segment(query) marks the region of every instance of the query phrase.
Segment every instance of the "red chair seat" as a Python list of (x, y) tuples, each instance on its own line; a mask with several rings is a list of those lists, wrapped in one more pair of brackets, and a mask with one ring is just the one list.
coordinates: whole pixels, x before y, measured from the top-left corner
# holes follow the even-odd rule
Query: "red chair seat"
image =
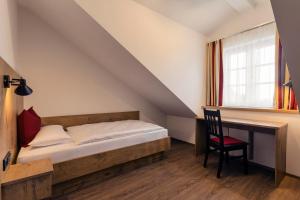
[[(224, 145), (234, 145), (241, 144), (245, 143), (245, 142), (235, 138), (228, 136), (224, 136)], [(219, 139), (217, 136), (216, 138), (212, 138), (211, 141), (218, 143), (220, 143)]]

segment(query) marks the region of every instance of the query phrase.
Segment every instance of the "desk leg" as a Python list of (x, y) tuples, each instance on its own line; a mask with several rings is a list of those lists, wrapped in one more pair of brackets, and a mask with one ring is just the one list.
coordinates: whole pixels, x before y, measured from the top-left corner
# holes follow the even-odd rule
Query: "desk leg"
[(205, 123), (203, 120), (196, 120), (196, 127), (195, 144), (195, 152), (196, 156), (198, 156), (203, 153), (204, 153), (206, 148), (206, 144)]
[(284, 177), (286, 172), (286, 153), (287, 135), (287, 126), (284, 126), (277, 130), (276, 129), (275, 136), (275, 154), (276, 152), (275, 159), (275, 185), (278, 186)]
[(248, 141), (249, 145), (249, 160), (253, 160), (254, 150), (254, 133), (253, 131), (249, 131)]

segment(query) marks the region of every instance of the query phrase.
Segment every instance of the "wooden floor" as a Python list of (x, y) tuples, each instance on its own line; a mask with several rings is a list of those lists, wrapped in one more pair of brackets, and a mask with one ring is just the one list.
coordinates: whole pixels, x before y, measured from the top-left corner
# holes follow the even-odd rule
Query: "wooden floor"
[(217, 161), (215, 156), (210, 157), (208, 163), (208, 169), (202, 168), (202, 158), (195, 158), (193, 145), (187, 144), (173, 140), (172, 149), (168, 154), (166, 159), (110, 179), (105, 181), (100, 182), (88, 187), (55, 199), (64, 200), (129, 200), (165, 200), (169, 199), (176, 200), (199, 200), (203, 199), (208, 200), (213, 199), (228, 200), (264, 199), (275, 200), (280, 199), (287, 200), (300, 199), (300, 179), (287, 176), (278, 188), (273, 187), (273, 176), (269, 171), (250, 166), (249, 175), (245, 176), (242, 172), (242, 165), (237, 161), (232, 161), (229, 165), (225, 165), (221, 180), (216, 178)]

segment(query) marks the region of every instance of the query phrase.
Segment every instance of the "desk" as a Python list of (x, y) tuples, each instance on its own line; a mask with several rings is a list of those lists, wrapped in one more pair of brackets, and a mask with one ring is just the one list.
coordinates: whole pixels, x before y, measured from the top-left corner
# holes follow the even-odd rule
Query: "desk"
[[(222, 118), (223, 127), (243, 130), (247, 130), (249, 134), (249, 158), (253, 157), (253, 143), (254, 133), (256, 132), (268, 134), (271, 134), (275, 136), (275, 185), (278, 186), (285, 175), (286, 169), (286, 154), (287, 132), (287, 128), (288, 124), (286, 123), (279, 122), (259, 121), (242, 119), (226, 118)], [(196, 157), (202, 153), (204, 153), (206, 145), (205, 122), (203, 117), (196, 117), (196, 136), (195, 147)]]

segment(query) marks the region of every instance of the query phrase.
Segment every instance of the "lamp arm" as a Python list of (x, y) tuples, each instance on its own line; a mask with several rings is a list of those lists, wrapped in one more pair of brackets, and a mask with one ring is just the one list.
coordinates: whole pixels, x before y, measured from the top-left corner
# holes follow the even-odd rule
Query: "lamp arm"
[(20, 80), (22, 79), (11, 79), (11, 81), (9, 81), (11, 85), (18, 86), (20, 84)]

